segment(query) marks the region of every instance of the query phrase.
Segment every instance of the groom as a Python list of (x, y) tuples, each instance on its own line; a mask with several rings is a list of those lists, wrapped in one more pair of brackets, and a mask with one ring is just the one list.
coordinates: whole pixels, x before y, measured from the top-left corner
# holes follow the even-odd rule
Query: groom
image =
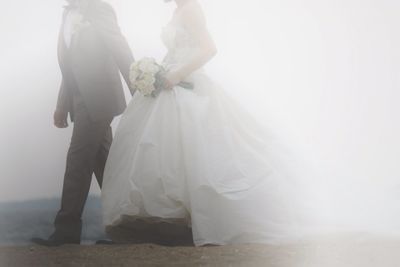
[(68, 128), (67, 118), (69, 113), (74, 124), (72, 137), (68, 153), (63, 188), (61, 207), (55, 219), (55, 232), (47, 239), (35, 238), (31, 240), (38, 244), (48, 246), (56, 246), (64, 244), (79, 244), (81, 240), (82, 219), (81, 218), (90, 187), (93, 172), (101, 188), (103, 173), (112, 139), (112, 133), (110, 125), (114, 117), (122, 113), (126, 107), (122, 83), (120, 77), (120, 72), (129, 86), (129, 68), (134, 59), (127, 43), (119, 28), (114, 10), (110, 5), (100, 0), (67, 0), (69, 4), (65, 8), (62, 25), (60, 31), (58, 49), (58, 57), (62, 75), (62, 81), (53, 122), (57, 128)]

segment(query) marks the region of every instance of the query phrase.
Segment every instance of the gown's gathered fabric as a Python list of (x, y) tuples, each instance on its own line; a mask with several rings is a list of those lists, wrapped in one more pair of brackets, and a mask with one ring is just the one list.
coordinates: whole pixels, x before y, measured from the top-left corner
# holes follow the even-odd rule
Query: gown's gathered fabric
[[(185, 223), (191, 227), (195, 244), (268, 243), (295, 239), (305, 231), (301, 225), (309, 220), (312, 213), (304, 203), (303, 185), (296, 177), (297, 173), (291, 162), (273, 135), (266, 129), (260, 126), (214, 82), (202, 70), (198, 70), (186, 79), (196, 87), (192, 90), (176, 87), (172, 90), (164, 90), (157, 98), (145, 97), (138, 92), (134, 95), (118, 126), (105, 171), (102, 198), (104, 222), (106, 226), (118, 225), (124, 216), (149, 220), (172, 222), (178, 220)], [(196, 40), (178, 23), (168, 24), (163, 33), (163, 39), (169, 51), (164, 62), (167, 68), (172, 69), (187, 61), (196, 54)]]

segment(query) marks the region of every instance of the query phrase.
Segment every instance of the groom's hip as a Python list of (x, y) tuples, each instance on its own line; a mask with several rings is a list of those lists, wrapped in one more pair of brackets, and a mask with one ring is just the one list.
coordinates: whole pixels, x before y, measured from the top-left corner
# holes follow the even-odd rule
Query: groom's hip
[(72, 92), (72, 103), (73, 103), (71, 112), (75, 121), (77, 111), (76, 109), (79, 104), (83, 104), (85, 107), (92, 121), (103, 121), (116, 116), (122, 114), (126, 107), (126, 101), (122, 85), (120, 79), (107, 79), (103, 81), (97, 81), (92, 79), (88, 80), (76, 79), (75, 76), (76, 83), (75, 81), (76, 86), (69, 88)]
[(112, 134), (111, 123), (113, 119), (113, 116), (109, 116), (101, 120), (93, 120), (91, 117), (89, 112), (84, 103), (82, 103), (74, 108), (75, 116), (72, 135), (67, 157), (67, 162), (65, 180), (70, 180), (73, 182), (79, 183), (88, 190), (86, 187), (90, 185), (91, 176), (95, 173), (100, 186), (102, 181), (102, 171), (106, 162), (112, 141)]

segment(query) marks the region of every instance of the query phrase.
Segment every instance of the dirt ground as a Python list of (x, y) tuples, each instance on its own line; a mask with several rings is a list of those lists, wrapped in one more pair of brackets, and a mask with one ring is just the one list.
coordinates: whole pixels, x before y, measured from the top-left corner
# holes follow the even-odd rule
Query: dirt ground
[(400, 239), (376, 238), (359, 235), (353, 236), (322, 238), (312, 241), (307, 241), (285, 245), (245, 245), (202, 247), (167, 247), (150, 244), (132, 245), (104, 245), (64, 246), (56, 248), (47, 248), (35, 246), (13, 247), (0, 247), (0, 267), (29, 266), (45, 267), (50, 266), (244, 266), (249, 267), (253, 266), (286, 267), (400, 267)]

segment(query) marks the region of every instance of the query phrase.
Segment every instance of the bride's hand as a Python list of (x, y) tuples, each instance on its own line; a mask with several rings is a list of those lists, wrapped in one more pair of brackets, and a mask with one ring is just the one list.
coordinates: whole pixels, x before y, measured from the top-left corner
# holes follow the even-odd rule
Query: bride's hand
[(179, 74), (180, 73), (174, 72), (169, 72), (164, 75), (165, 80), (165, 85), (166, 89), (171, 89), (175, 86), (179, 84), (182, 80)]

